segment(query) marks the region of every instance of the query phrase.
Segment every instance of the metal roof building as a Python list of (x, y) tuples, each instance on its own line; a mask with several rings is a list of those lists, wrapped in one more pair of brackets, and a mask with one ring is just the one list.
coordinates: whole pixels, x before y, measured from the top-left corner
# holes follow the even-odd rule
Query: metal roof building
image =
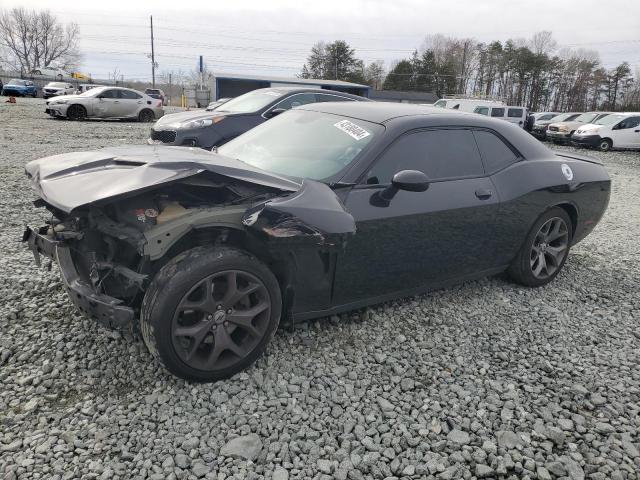
[(343, 81), (335, 80), (309, 79), (272, 76), (262, 76), (227, 73), (221, 73), (214, 76), (214, 91), (212, 97), (215, 99), (230, 97), (235, 97), (253, 90), (261, 88), (278, 87), (283, 87), (287, 86), (303, 88), (316, 88), (339, 91), (353, 94), (369, 98), (370, 86)]

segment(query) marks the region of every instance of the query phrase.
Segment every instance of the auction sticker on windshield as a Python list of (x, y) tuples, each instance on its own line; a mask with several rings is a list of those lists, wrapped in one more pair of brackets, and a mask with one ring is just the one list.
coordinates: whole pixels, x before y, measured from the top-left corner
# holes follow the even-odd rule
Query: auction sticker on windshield
[(335, 127), (346, 133), (356, 140), (360, 140), (370, 135), (370, 132), (352, 122), (348, 120), (343, 120), (334, 124)]

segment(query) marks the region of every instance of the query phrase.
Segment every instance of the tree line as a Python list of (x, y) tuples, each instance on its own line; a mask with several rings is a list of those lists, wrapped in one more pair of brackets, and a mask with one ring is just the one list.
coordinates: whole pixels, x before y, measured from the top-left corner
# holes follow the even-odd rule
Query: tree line
[(640, 110), (640, 71), (634, 75), (628, 61), (609, 69), (602, 67), (598, 53), (592, 50), (559, 48), (550, 31), (535, 33), (530, 39), (511, 39), (504, 42), (496, 41), (488, 43), (478, 42), (470, 38), (454, 38), (439, 34), (427, 36), (420, 48), (415, 50), (410, 57), (396, 61), (387, 73), (381, 60), (367, 65), (355, 57), (355, 51), (344, 41), (315, 44), (300, 75), (307, 78), (337, 79), (369, 84), (374, 88), (388, 90), (434, 92), (438, 97), (459, 94), (500, 98), (509, 104), (525, 106), (534, 111)]

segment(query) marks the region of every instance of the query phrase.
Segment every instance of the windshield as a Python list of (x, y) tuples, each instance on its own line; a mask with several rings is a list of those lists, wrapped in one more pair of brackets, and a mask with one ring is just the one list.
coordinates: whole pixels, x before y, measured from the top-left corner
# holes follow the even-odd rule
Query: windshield
[(63, 83), (57, 82), (52, 82), (47, 85), (48, 87), (59, 88), (67, 88), (67, 85)]
[(318, 180), (326, 180), (336, 175), (351, 163), (373, 139), (385, 130), (381, 125), (361, 120), (353, 119), (325, 113), (300, 110), (290, 110), (264, 123), (220, 147), (217, 153), (237, 159), (263, 170), (283, 175)]
[(226, 102), (217, 110), (232, 113), (246, 113), (258, 111), (278, 98), (283, 96), (285, 92), (276, 90), (266, 89), (259, 89), (247, 93)]
[(90, 97), (95, 96), (106, 90), (109, 87), (94, 87), (80, 94), (80, 96), (86, 97)]
[(26, 85), (26, 81), (25, 80), (17, 79), (11, 79), (9, 82), (9, 84), (14, 85)]
[(435, 105), (433, 106), (437, 107), (446, 108), (447, 103), (446, 100), (439, 100), (433, 104)]
[(579, 114), (571, 113), (565, 113), (556, 116), (551, 119), (554, 123), (571, 120), (575, 118)]
[(584, 123), (590, 123), (600, 114), (596, 113), (584, 113), (575, 118), (576, 123), (577, 122)]
[(610, 125), (615, 123), (625, 118), (625, 116), (624, 115), (616, 114), (611, 114), (603, 117), (594, 122), (594, 124), (599, 125)]

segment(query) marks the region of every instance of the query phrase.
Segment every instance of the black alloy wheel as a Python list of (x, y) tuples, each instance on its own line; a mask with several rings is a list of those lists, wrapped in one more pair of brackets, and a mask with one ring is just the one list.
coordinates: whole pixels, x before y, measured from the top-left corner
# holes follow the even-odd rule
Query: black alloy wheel
[(200, 281), (182, 298), (175, 313), (172, 324), (172, 340), (175, 351), (184, 363), (199, 370), (217, 370), (228, 367), (247, 356), (256, 346), (267, 330), (271, 311), (271, 302), (266, 288), (260, 279), (250, 273), (238, 270), (229, 270), (216, 273)]
[(603, 152), (607, 152), (611, 150), (612, 146), (612, 141), (609, 139), (601, 139), (598, 145), (599, 150)]
[(69, 120), (78, 121), (86, 119), (86, 109), (81, 105), (72, 105), (68, 108), (66, 116)]
[(277, 279), (266, 265), (249, 252), (228, 246), (219, 246), (215, 248), (197, 247), (179, 254), (160, 269), (147, 289), (142, 303), (140, 325), (145, 344), (156, 359), (172, 373), (184, 379), (201, 382), (225, 379), (252, 365), (264, 351), (277, 329), (282, 311), (282, 297)]
[(545, 280), (554, 275), (561, 266), (563, 262), (569, 247), (569, 230), (567, 225), (563, 219), (558, 217), (553, 217), (545, 222), (540, 228), (537, 233), (530, 252), (530, 265), (533, 275), (540, 280)]
[(573, 236), (573, 226), (568, 214), (563, 208), (553, 207), (545, 212), (539, 217), (531, 228), (525, 239), (521, 248), (508, 269), (508, 273), (513, 280), (526, 286), (537, 287), (544, 285), (552, 281), (561, 271), (568, 256)]
[(152, 111), (148, 109), (144, 109), (139, 113), (138, 118), (139, 122), (147, 123), (151, 122), (155, 120), (155, 116), (153, 112)]

